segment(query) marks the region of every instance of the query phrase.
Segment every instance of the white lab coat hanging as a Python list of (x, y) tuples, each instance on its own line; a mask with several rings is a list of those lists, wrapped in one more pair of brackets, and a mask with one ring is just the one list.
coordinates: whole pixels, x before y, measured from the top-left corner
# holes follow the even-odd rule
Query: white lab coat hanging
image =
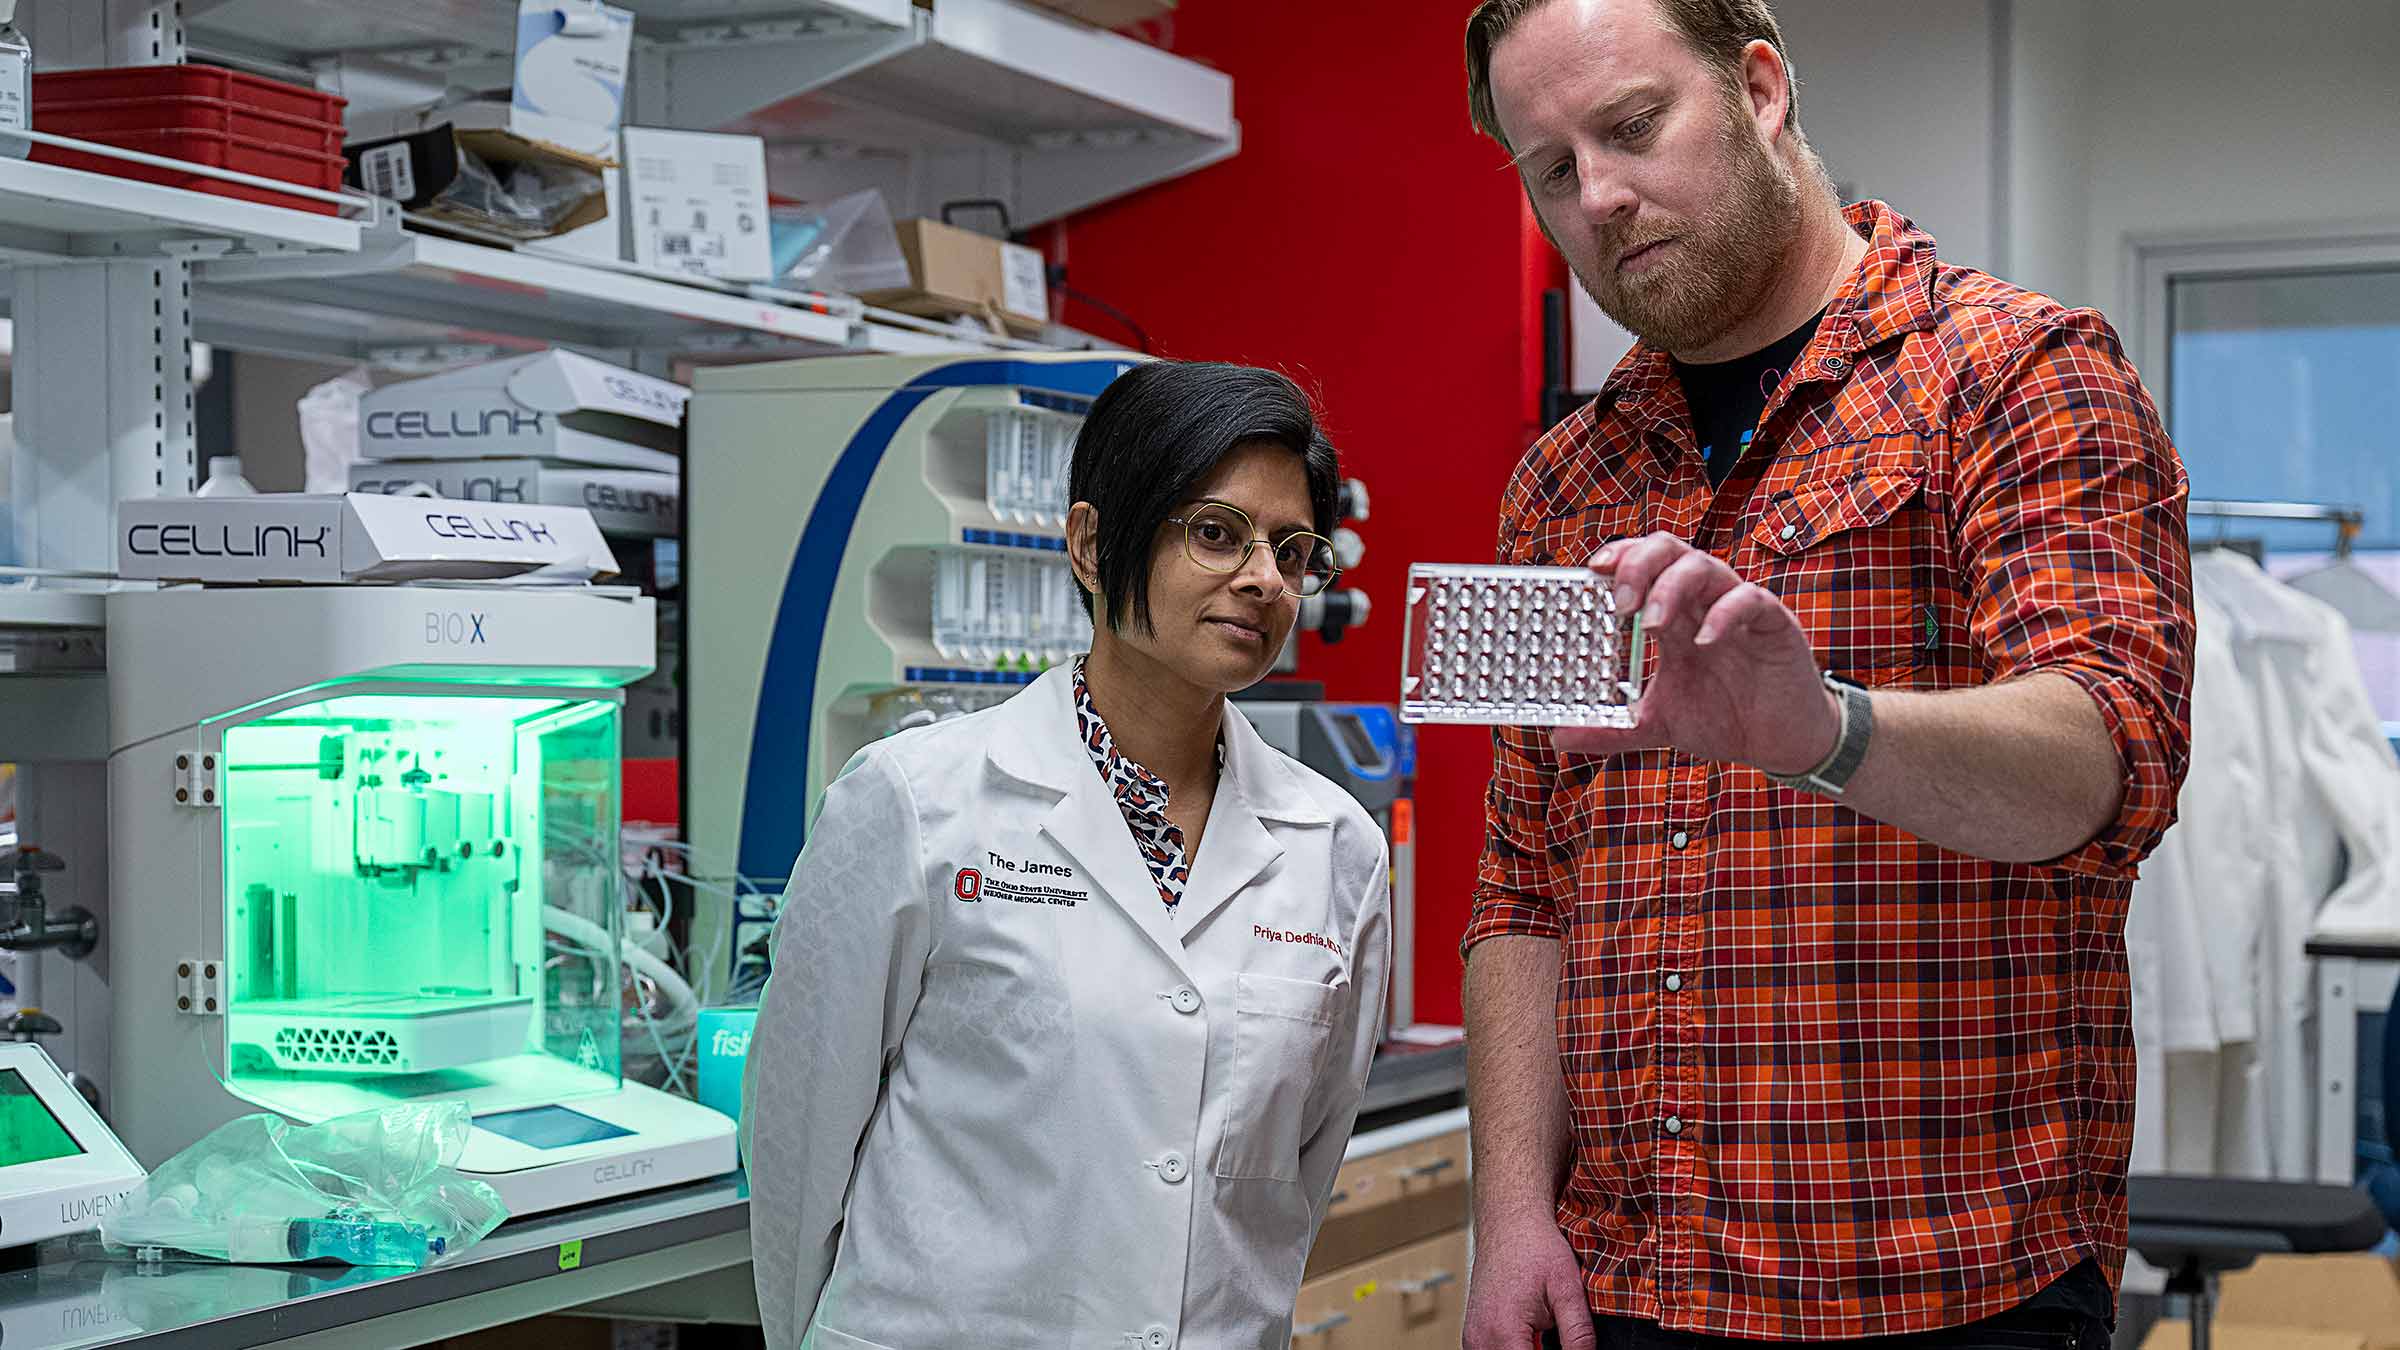
[(1299, 1272), (1332, 1188), (1380, 1030), (1389, 958), (1388, 865), (1382, 833), (1347, 794), (1265, 744), (1238, 711), (1224, 713), (1222, 776), (1177, 915), (1170, 916), (1113, 798), (1078, 735), (1068, 671), (1055, 671), (992, 711), (900, 735), (863, 750), (833, 785), (791, 882), (775, 939), (776, 963), (748, 1052), (743, 1123), (755, 1268), (768, 1345), (829, 1350), (1258, 1349), (1287, 1346)]

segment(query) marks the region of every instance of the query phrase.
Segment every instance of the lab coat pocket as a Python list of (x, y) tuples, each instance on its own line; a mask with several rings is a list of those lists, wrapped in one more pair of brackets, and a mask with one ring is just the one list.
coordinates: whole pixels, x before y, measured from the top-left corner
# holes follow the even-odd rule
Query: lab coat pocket
[(1224, 1130), (1216, 1167), (1218, 1177), (1296, 1181), (1309, 1101), (1313, 1095), (1347, 986), (1246, 973), (1236, 976), (1232, 1033), (1233, 1050)]

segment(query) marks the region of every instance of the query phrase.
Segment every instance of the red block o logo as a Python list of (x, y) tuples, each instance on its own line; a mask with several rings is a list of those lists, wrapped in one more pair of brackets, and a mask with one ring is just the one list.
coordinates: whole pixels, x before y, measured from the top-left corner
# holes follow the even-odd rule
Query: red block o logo
[(968, 868), (958, 871), (954, 883), (954, 896), (963, 903), (979, 901), (982, 881), (981, 873), (977, 869)]

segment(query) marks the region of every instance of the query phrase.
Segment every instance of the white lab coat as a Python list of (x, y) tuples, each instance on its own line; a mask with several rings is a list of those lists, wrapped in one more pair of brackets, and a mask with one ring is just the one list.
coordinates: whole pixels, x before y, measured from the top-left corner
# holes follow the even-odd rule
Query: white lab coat
[(2257, 1033), (2254, 984), (2260, 929), (2276, 860), (2287, 845), (2268, 810), (2255, 695), (2238, 666), (2231, 617), (2205, 595), (2195, 597), (2196, 651), (2191, 701), (2190, 764), (2175, 823), (2143, 865), (2132, 891), (2126, 931), (2137, 1055), (2137, 1103), (2133, 1171), (2265, 1177), (2268, 1170), (2259, 1133), (2219, 1119), (2221, 1055), (2230, 1043), (2243, 1060)]
[[(2255, 707), (2261, 771), (2258, 796), (2247, 805), (2266, 819), (2264, 892), (2258, 904), (2248, 983), (2257, 1032), (2251, 1045), (2231, 1047), (2221, 1077), (2220, 1128), (2236, 1138), (2218, 1149), (2240, 1161), (2262, 1151), (2238, 1142), (2243, 1132), (2263, 1133), (2265, 1161), (2274, 1177), (2297, 1181), (2314, 1176), (2314, 1082), (2311, 987), (2304, 945), (2311, 936), (2385, 937), (2400, 933), (2400, 772), (2363, 684), (2347, 624), (2332, 607), (2272, 580), (2244, 556), (2220, 549), (2195, 556), (2195, 589), (2228, 615), (2235, 660)], [(2237, 929), (2227, 918), (2241, 901), (2234, 866), (2220, 852), (2202, 864), (2203, 882), (2217, 891), (2202, 907), (2212, 944), (2220, 948)], [(2216, 979), (2232, 981), (2235, 962), (2211, 961)], [(2187, 782), (2185, 799), (2209, 787)]]
[(748, 1053), (743, 1120), (755, 1268), (766, 1339), (777, 1350), (1127, 1350), (1284, 1350), (1301, 1271), (1329, 1197), (1380, 1032), (1390, 954), (1387, 851), (1375, 823), (1340, 789), (1266, 745), (1238, 711), (1225, 710), (1223, 773), (1179, 910), (1170, 918), (1115, 802), (1077, 734), (1069, 672), (1054, 670), (1001, 707), (870, 745), (833, 785), (792, 879), (775, 937), (776, 961)]

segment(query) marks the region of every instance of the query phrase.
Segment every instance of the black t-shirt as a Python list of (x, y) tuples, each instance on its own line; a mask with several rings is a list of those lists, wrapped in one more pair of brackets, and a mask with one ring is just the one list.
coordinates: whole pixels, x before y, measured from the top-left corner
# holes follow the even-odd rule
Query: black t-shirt
[(1771, 346), (1731, 361), (1707, 364), (1673, 363), (1691, 408), (1696, 441), (1707, 461), (1707, 471), (1712, 485), (1722, 485), (1742, 456), (1768, 402), (1786, 372), (1799, 358), (1823, 318), (1823, 311)]

